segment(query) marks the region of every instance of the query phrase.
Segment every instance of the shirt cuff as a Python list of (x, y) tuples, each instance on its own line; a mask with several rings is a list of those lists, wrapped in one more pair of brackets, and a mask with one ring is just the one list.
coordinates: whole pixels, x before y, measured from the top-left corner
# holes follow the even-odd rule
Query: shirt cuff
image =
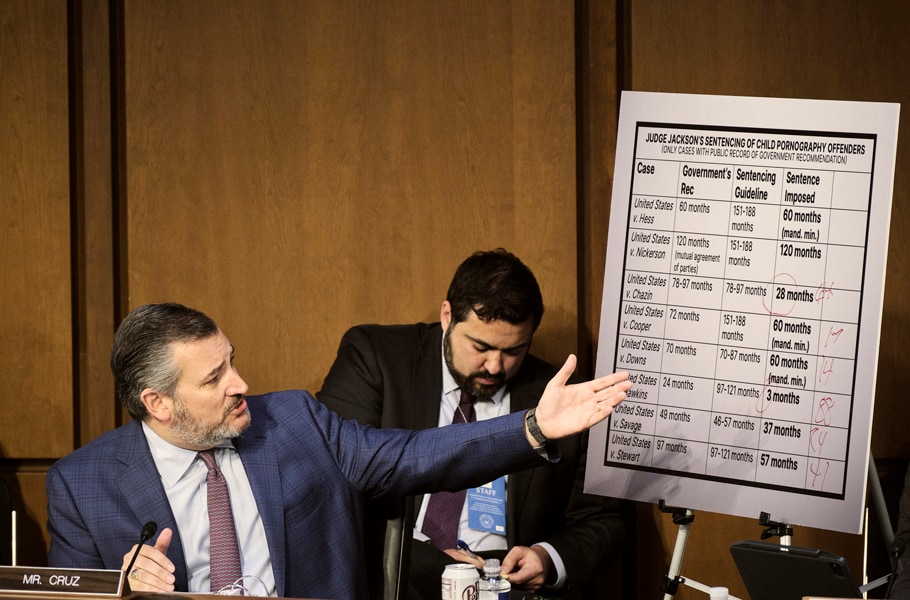
[(557, 580), (553, 583), (545, 582), (544, 587), (550, 589), (560, 589), (565, 586), (567, 580), (567, 576), (564, 564), (560, 556), (553, 546), (546, 542), (540, 542), (533, 545), (542, 547), (549, 555), (557, 575)]
[(558, 463), (561, 459), (561, 452), (557, 443), (553, 442), (549, 442), (541, 446), (532, 446), (533, 450), (539, 454), (544, 459), (551, 463)]

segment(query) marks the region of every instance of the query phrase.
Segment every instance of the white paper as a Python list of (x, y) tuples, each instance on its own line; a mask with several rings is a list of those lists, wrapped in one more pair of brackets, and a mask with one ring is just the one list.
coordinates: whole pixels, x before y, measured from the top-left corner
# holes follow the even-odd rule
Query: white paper
[(755, 518), (766, 511), (774, 521), (855, 533), (860, 533), (865, 493), (888, 239), (899, 109), (895, 104), (626, 92), (622, 95), (596, 373), (629, 370), (635, 386), (609, 420), (592, 429), (585, 492)]

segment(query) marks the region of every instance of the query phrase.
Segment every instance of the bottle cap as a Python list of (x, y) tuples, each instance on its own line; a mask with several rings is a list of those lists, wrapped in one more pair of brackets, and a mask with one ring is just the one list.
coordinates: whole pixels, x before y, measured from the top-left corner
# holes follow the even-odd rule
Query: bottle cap
[(496, 558), (486, 558), (484, 565), (484, 574), (498, 574), (501, 569), (500, 560)]

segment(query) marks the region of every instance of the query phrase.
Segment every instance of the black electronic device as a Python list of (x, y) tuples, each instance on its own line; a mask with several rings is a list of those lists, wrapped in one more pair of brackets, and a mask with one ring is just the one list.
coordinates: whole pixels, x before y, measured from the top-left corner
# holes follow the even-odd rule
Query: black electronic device
[(805, 597), (862, 598), (862, 594), (845, 559), (838, 555), (821, 550), (749, 540), (732, 543), (730, 550), (744, 584), (751, 600), (800, 600)]

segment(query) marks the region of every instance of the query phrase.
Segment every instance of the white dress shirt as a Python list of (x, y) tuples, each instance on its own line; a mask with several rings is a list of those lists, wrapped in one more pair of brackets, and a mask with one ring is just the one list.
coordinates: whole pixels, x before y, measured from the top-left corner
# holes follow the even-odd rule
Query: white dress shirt
[[(457, 539), (464, 540), (472, 550), (481, 554), (485, 551), (508, 549), (506, 536), (490, 532), (474, 530), (468, 527), (468, 504), (467, 498), (462, 510)], [(461, 391), (446, 365), (443, 353), (442, 370), (442, 394), (438, 426), (446, 426), (452, 424), (452, 418), (461, 398)], [(489, 419), (510, 413), (510, 396), (508, 386), (504, 386), (490, 398), (478, 399), (475, 403), (475, 413), (477, 421)], [(553, 546), (545, 542), (535, 543), (544, 548), (550, 556), (557, 574), (557, 581), (549, 587), (558, 588), (564, 585), (566, 578), (565, 565)], [(421, 530), (430, 494), (425, 494), (422, 499), (413, 534), (416, 539), (424, 541), (429, 539)], [(504, 500), (508, 503), (508, 491)]]
[[(197, 459), (197, 452), (175, 446), (166, 441), (143, 422), (143, 429), (178, 527), (186, 561), (189, 593), (210, 593), (209, 528), (206, 479), (208, 471), (204, 463)], [(228, 442), (225, 446), (216, 448), (214, 454), (228, 487), (240, 551), (243, 576), (259, 578), (270, 596), (277, 596), (276, 588), (266, 536), (250, 484), (236, 449)], [(262, 595), (262, 586), (252, 579), (243, 583), (253, 595)]]

